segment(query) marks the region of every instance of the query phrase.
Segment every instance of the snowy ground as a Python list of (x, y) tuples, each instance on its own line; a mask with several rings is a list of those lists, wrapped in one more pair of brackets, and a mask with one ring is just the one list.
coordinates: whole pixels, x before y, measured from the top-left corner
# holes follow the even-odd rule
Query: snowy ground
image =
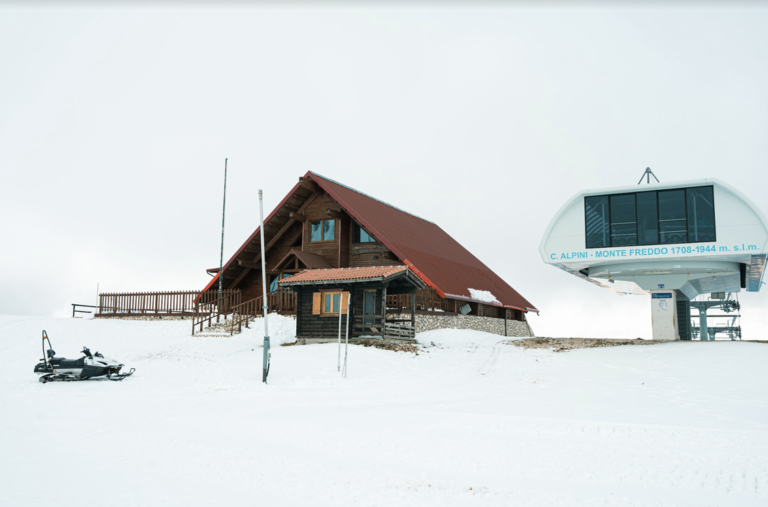
[[(716, 342), (588, 349), (556, 354), (546, 350), (527, 350), (500, 343), (500, 337), (472, 331), (436, 331), (420, 335), (421, 341), (438, 344), (417, 355), (350, 346), (349, 379), (337, 374), (335, 344), (274, 348), (270, 386), (262, 385), (259, 329), (233, 338), (189, 337), (189, 322), (145, 322), (0, 316), (0, 505), (35, 506), (59, 500), (127, 506), (181, 505), (366, 506), (511, 506), (768, 506), (768, 344)], [(105, 381), (40, 384), (31, 369), (41, 356), (40, 330), (47, 329), (58, 355), (75, 358), (84, 344), (137, 369), (134, 376), (120, 383)], [(290, 327), (275, 319), (273, 335), (284, 340)]]

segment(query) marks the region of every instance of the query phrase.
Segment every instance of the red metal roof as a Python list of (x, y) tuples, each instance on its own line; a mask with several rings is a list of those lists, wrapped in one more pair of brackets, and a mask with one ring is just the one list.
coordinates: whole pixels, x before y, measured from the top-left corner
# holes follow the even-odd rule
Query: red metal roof
[(312, 269), (304, 271), (285, 279), (279, 280), (279, 284), (288, 284), (300, 282), (331, 281), (339, 281), (369, 279), (383, 279), (406, 270), (407, 266), (375, 266), (371, 267), (336, 268), (328, 269)]
[(538, 311), (535, 307), (496, 274), (437, 225), (329, 179), (309, 171), (306, 176), (312, 179), (332, 197), (353, 217), (406, 264), (428, 285), (434, 287), (440, 295), (446, 297), (457, 296), (462, 299), (470, 299), (469, 288), (491, 292), (504, 306), (526, 311)]

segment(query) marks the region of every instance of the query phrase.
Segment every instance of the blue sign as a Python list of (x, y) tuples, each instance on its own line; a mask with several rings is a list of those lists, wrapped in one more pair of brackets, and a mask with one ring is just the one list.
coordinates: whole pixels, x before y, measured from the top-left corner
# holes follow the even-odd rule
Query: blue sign
[(670, 293), (653, 293), (652, 296), (653, 299), (663, 299), (672, 298), (672, 294)]

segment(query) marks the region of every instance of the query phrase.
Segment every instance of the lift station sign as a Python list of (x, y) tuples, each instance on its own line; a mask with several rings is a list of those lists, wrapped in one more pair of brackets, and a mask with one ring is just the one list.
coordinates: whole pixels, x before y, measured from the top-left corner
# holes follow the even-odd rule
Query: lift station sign
[(618, 258), (633, 259), (668, 256), (673, 257), (720, 254), (747, 253), (757, 253), (760, 249), (758, 245), (745, 243), (732, 245), (721, 245), (714, 243), (712, 244), (678, 245), (643, 247), (636, 247), (601, 249), (593, 249), (581, 251), (563, 252), (554, 252), (549, 255), (551, 261), (572, 261), (614, 259)]

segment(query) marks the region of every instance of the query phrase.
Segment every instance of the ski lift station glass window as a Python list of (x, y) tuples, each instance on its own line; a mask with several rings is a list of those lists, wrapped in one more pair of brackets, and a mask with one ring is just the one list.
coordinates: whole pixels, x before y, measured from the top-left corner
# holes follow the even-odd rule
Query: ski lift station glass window
[(584, 197), (586, 249), (598, 248), (649, 245), (716, 242), (714, 191), (712, 186), (595, 196)]
[[(768, 220), (760, 209), (739, 190), (717, 179), (701, 179), (688, 181), (581, 191), (566, 202), (555, 215), (544, 234), (539, 248), (543, 261), (584, 280), (622, 295), (637, 294), (654, 294), (656, 307), (675, 312), (677, 301), (688, 301), (700, 295), (716, 292), (736, 293), (741, 290), (760, 291), (768, 250)], [(658, 335), (672, 339), (670, 333)], [(659, 318), (668, 324), (674, 320)]]

